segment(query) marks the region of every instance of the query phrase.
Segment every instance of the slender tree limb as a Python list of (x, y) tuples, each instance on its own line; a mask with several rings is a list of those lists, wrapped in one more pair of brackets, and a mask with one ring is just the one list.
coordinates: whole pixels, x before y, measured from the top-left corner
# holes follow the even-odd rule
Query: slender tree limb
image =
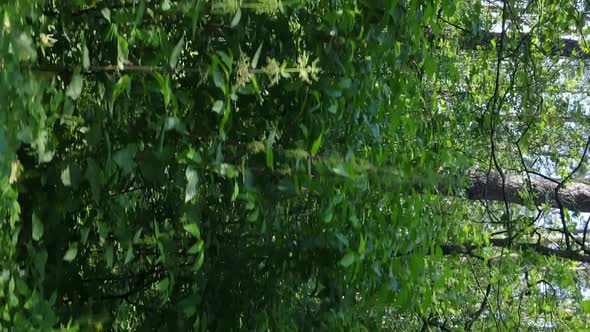
[[(121, 68), (114, 64), (106, 64), (102, 65), (90, 66), (87, 70), (82, 72), (84, 74), (111, 73), (155, 73), (159, 72), (161, 73), (174, 72), (169, 66), (132, 65), (125, 65)], [(68, 74), (74, 72), (73, 68), (59, 65), (48, 64), (32, 67), (33, 71), (41, 73), (58, 74)], [(183, 68), (182, 71), (186, 73), (198, 73), (200, 69), (194, 68)]]
[(467, 322), (465, 328), (466, 331), (471, 331), (473, 323), (478, 320), (486, 306), (491, 290), (491, 283), (487, 285), (485, 294), (483, 299), (480, 305), (480, 307), (475, 313), (472, 319)]

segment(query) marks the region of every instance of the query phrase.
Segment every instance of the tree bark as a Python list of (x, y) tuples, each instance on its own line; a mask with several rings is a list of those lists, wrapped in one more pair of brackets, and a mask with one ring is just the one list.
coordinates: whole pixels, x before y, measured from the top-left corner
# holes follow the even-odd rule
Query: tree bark
[[(477, 170), (470, 170), (468, 174), (469, 182), (466, 191), (467, 198), (475, 200), (503, 201), (505, 200), (510, 203), (521, 204), (526, 203), (519, 193), (529, 188), (525, 177), (516, 175), (506, 175), (504, 180), (504, 190), (502, 183), (502, 178), (497, 172), (490, 172), (489, 175), (485, 171)], [(590, 212), (590, 184), (577, 182), (564, 186), (558, 191), (559, 198), (564, 207), (573, 211)], [(558, 208), (559, 206), (556, 197), (556, 188), (559, 184), (536, 175), (531, 175), (531, 180), (530, 193), (533, 197), (533, 202), (538, 206), (544, 203), (551, 207)]]

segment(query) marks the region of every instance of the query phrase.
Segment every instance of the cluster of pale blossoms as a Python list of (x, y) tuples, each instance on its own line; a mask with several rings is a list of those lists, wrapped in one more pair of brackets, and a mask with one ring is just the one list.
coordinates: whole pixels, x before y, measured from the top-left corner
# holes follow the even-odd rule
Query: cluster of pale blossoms
[(287, 67), (287, 63), (285, 62), (281, 64), (275, 58), (267, 58), (267, 63), (262, 69), (257, 70), (251, 66), (251, 61), (249, 57), (242, 52), (238, 61), (236, 72), (236, 84), (239, 88), (251, 81), (255, 74), (261, 72), (265, 74), (269, 77), (271, 86), (277, 84), (281, 78), (290, 78), (292, 73), (298, 73), (299, 79), (310, 84), (314, 81), (318, 81), (318, 75), (322, 69), (318, 65), (319, 59), (315, 59), (313, 62), (309, 63), (309, 54), (305, 51), (299, 55), (296, 67)]

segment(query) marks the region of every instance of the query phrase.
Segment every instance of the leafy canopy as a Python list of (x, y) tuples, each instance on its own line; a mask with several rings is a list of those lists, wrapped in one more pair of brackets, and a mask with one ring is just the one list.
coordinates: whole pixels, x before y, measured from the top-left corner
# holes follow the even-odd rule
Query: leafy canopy
[[(550, 328), (580, 330), (587, 327), (590, 301), (581, 295), (587, 288), (587, 266), (518, 243), (550, 240), (550, 228), (561, 223), (549, 206), (539, 211), (524, 183), (520, 191), (525, 205), (471, 201), (464, 193), (469, 169), (529, 170), (565, 178), (579, 157), (590, 127), (584, 115), (586, 49), (582, 40), (572, 48), (562, 36), (588, 33), (583, 15), (573, 2), (498, 2), (438, 0), (304, 1), (252, 0), (118, 0), (16, 0), (1, 2), (0, 65), (0, 328), (12, 330), (335, 330), (509, 330)], [(572, 233), (578, 216), (560, 210)], [(572, 249), (587, 254), (583, 242)]]

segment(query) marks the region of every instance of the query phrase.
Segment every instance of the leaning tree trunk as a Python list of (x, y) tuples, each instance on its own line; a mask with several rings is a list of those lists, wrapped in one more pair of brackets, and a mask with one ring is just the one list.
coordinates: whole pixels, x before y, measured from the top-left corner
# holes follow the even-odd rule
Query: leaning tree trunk
[(506, 201), (509, 203), (524, 204), (525, 202), (519, 192), (529, 189), (533, 197), (533, 202), (538, 206), (544, 203), (551, 207), (558, 208), (561, 201), (562, 206), (572, 211), (576, 210), (582, 212), (590, 212), (590, 184), (576, 182), (563, 186), (555, 193), (559, 183), (554, 181), (548, 180), (536, 175), (530, 175), (530, 188), (526, 177), (515, 175), (506, 175), (504, 178), (504, 187), (502, 178), (497, 172), (487, 172), (479, 170), (471, 170), (468, 175), (469, 181), (466, 193), (469, 199), (474, 199), (497, 201)]

